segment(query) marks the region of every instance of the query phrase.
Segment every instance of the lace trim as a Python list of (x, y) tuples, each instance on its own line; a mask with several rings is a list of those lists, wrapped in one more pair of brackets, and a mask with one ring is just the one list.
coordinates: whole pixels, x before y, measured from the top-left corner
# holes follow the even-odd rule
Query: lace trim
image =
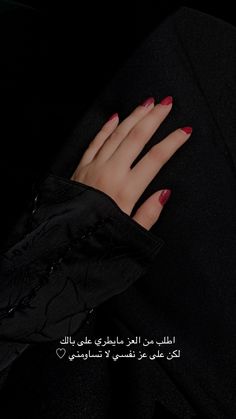
[[(27, 308), (31, 308), (30, 303), (37, 293), (43, 286), (47, 284), (50, 279), (50, 276), (61, 263), (72, 249), (79, 241), (84, 239), (90, 236), (100, 227), (109, 220), (109, 221), (113, 221), (113, 217), (107, 216), (99, 220), (91, 227), (87, 229), (85, 233), (75, 239), (70, 237), (70, 245), (66, 249), (63, 255), (62, 255), (49, 266), (45, 270), (44, 274), (40, 279), (38, 285), (32, 289), (28, 295), (21, 298), (17, 304), (13, 305), (8, 304), (8, 306), (4, 308), (0, 309), (0, 321), (7, 317), (13, 317), (16, 311), (21, 311)], [(29, 219), (31, 222), (32, 217), (38, 209), (39, 193), (37, 193), (33, 200), (33, 205)], [(95, 310), (90, 308), (89, 313), (91, 313)]]

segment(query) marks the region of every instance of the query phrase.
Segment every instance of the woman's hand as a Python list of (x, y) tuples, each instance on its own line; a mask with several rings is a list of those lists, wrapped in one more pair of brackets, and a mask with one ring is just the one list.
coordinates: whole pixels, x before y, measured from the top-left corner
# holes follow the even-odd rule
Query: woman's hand
[[(177, 150), (190, 136), (192, 131), (191, 127), (180, 128), (173, 132), (160, 142), (152, 147), (132, 169), (130, 167), (135, 159), (169, 113), (172, 107), (172, 97), (168, 96), (155, 106), (153, 97), (149, 98), (135, 109), (130, 115), (119, 124), (119, 117), (117, 113), (111, 116), (89, 145), (71, 178), (71, 179), (89, 185), (102, 191), (111, 197), (125, 213), (130, 214), (136, 202), (148, 185), (163, 166)], [(170, 196), (171, 190), (166, 189), (155, 192), (140, 206), (132, 218), (148, 230), (149, 230), (159, 217), (164, 204)]]

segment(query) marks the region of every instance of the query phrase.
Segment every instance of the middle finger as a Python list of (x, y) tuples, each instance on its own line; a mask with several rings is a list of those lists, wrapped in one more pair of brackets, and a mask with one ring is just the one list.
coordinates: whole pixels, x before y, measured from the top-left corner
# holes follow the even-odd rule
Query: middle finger
[(110, 158), (114, 164), (115, 163), (120, 164), (121, 161), (124, 166), (130, 167), (133, 162), (144, 146), (149, 140), (167, 116), (172, 108), (173, 98), (170, 96), (168, 96), (159, 103), (143, 118), (138, 122), (128, 134), (126, 138), (122, 141)]
[(115, 151), (119, 145), (126, 137), (132, 128), (154, 108), (154, 98), (152, 97), (147, 98), (142, 104), (138, 105), (130, 115), (122, 121), (111, 135), (107, 139), (99, 151), (97, 157), (100, 163), (108, 160)]

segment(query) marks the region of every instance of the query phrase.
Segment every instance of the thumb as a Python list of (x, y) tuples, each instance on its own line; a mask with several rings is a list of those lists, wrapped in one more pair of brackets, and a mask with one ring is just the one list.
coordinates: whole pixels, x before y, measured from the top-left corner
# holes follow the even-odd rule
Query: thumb
[(152, 226), (158, 219), (163, 208), (163, 207), (169, 198), (171, 194), (171, 189), (165, 189), (156, 192), (149, 197), (138, 209), (132, 218), (141, 225), (148, 230), (152, 227)]

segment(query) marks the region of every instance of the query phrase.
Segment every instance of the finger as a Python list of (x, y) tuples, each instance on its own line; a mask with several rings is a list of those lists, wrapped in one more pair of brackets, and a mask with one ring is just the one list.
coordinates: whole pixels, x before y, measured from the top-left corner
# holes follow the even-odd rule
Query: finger
[(164, 99), (158, 104), (143, 118), (136, 124), (126, 137), (124, 141), (123, 140), (110, 158), (115, 162), (121, 162), (128, 167), (130, 167), (132, 163), (155, 132), (167, 116), (171, 110), (173, 100), (171, 96)]
[(98, 155), (99, 161), (102, 162), (106, 161), (115, 151), (119, 145), (124, 139), (128, 134), (133, 127), (153, 109), (154, 105), (154, 97), (149, 97), (151, 98), (146, 99), (143, 103), (137, 106), (134, 110), (127, 118), (123, 120), (112, 134), (110, 138), (105, 142)]
[(135, 214), (132, 218), (141, 225), (148, 230), (151, 228), (158, 219), (160, 215), (164, 205), (165, 205), (171, 194), (171, 190), (169, 189), (165, 189), (156, 192), (147, 199), (138, 209)]
[(144, 156), (131, 170), (129, 176), (129, 190), (133, 191), (133, 199), (136, 201), (162, 167), (181, 146), (188, 140), (190, 136), (192, 131), (192, 127), (183, 127), (185, 128), (180, 128), (173, 132), (160, 142), (152, 147)]
[(90, 143), (88, 147), (82, 157), (77, 168), (80, 167), (80, 168), (86, 165), (92, 161), (106, 140), (113, 132), (116, 128), (119, 122), (119, 117), (118, 113), (114, 113), (103, 126), (96, 136), (95, 137)]

